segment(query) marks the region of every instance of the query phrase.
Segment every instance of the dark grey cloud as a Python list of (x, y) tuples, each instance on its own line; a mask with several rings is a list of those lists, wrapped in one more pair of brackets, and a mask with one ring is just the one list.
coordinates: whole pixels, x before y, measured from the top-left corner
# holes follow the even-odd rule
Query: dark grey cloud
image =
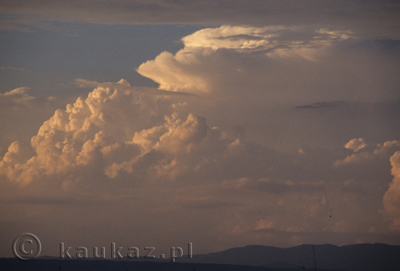
[(327, 108), (336, 107), (342, 105), (344, 105), (345, 102), (339, 101), (336, 101), (332, 102), (318, 102), (310, 104), (305, 105), (301, 105), (295, 107), (298, 109), (316, 109)]
[(238, 205), (226, 201), (218, 200), (220, 199), (204, 196), (206, 197), (196, 198), (183, 198), (177, 199), (177, 204), (185, 208), (204, 209), (220, 208), (233, 207)]
[[(396, 1), (318, 1), (314, 0), (298, 1), (258, 1), (254, 0), (246, 1), (191, 1), (187, 0), (179, 1), (158, 0), (148, 1), (130, 1), (126, 0), (108, 1), (100, 1), (94, 0), (84, 1), (16, 0), (18, 1), (4, 0), (0, 8), (0, 12), (6, 14), (32, 15), (31, 20), (49, 20), (81, 22), (87, 22), (101, 24), (222, 24), (269, 25), (318, 25), (343, 29), (352, 29), (367, 35), (383, 37), (399, 37), (399, 15), (400, 3)], [(8, 28), (16, 22), (14, 17), (6, 19)], [(20, 18), (17, 22), (23, 23), (24, 18)]]
[(263, 179), (255, 181), (249, 181), (243, 186), (248, 189), (259, 191), (270, 193), (278, 193), (278, 194), (290, 192), (309, 191), (321, 191), (325, 190), (325, 186), (323, 182), (302, 183), (300, 182), (295, 183), (291, 181), (284, 181), (270, 180), (268, 179), (262, 180)]
[(20, 195), (17, 197), (5, 197), (0, 200), (0, 204), (16, 204), (37, 205), (60, 206), (69, 206), (73, 205), (77, 206), (88, 205), (98, 205), (109, 204), (112, 202), (109, 200), (94, 198), (84, 198), (62, 197), (40, 196), (33, 196), (28, 194), (26, 195)]

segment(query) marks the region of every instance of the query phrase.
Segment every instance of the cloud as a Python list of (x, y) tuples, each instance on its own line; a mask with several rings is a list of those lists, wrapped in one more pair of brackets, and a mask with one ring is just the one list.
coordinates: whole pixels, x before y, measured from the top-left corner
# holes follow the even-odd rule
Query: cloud
[[(296, 33), (286, 28), (263, 27), (265, 28), (226, 26), (216, 28), (208, 28), (200, 30), (182, 39), (185, 46), (182, 50), (178, 51), (175, 56), (168, 52), (163, 52), (153, 61), (148, 61), (140, 66), (137, 71), (142, 75), (151, 79), (160, 84), (160, 88), (171, 91), (186, 91), (191, 93), (206, 94), (213, 92), (219, 94), (223, 91), (230, 90), (230, 94), (243, 90), (251, 91), (253, 96), (261, 91), (261, 84), (263, 89), (267, 88), (270, 92), (269, 99), (276, 102), (277, 95), (273, 89), (273, 82), (267, 82), (272, 78), (267, 74), (261, 75), (260, 70), (271, 70), (272, 58), (300, 57), (300, 59), (313, 60), (316, 54), (323, 51), (330, 41), (317, 39), (316, 45), (307, 44), (314, 41), (308, 41), (300, 42), (286, 37), (291, 35), (284, 32)], [(319, 34), (311, 32), (310, 40), (316, 38)], [(249, 77), (254, 79), (249, 86)], [(274, 69), (284, 68), (279, 66)], [(246, 81), (246, 86), (242, 85)]]
[[(50, 117), (59, 106), (64, 106), (66, 102), (61, 99), (55, 99), (55, 96), (49, 100), (45, 97), (43, 97), (43, 93), (37, 97), (36, 92), (32, 95), (29, 87), (20, 87), (4, 93), (0, 93), (0, 124), (1, 128), (0, 145), (0, 155), (1, 157), (13, 141), (18, 141), (24, 144), (29, 144), (30, 138), (35, 134), (42, 123)], [(55, 95), (59, 98), (58, 94)]]
[(2, 95), (0, 92), (0, 103), (4, 105), (5, 104), (7, 104), (15, 106), (21, 106), (26, 105), (30, 102), (36, 98), (33, 96), (30, 96), (27, 92), (31, 89), (27, 87), (20, 87), (4, 93)]
[[(268, 106), (291, 106), (301, 108), (306, 104), (311, 104), (313, 108), (343, 105), (347, 102), (375, 103), (392, 101), (400, 98), (396, 89), (400, 83), (391, 71), (397, 65), (388, 58), (371, 48), (361, 48), (360, 41), (350, 31), (344, 31), (296, 27), (252, 27), (224, 25), (220, 27), (203, 29), (183, 38), (184, 47), (174, 55), (168, 52), (163, 52), (154, 59), (146, 62), (138, 67), (138, 73), (158, 83), (160, 88), (169, 91), (186, 92), (213, 99), (214, 103), (223, 102), (225, 107), (240, 108), (247, 112), (251, 107), (260, 110)], [(360, 50), (374, 58), (375, 64), (367, 63)], [(382, 73), (375, 68), (379, 66), (387, 72)], [(369, 76), (368, 85), (364, 79)]]
[(352, 149), (355, 152), (357, 152), (367, 146), (364, 139), (362, 138), (355, 138), (346, 143), (344, 147), (348, 149)]
[[(388, 141), (381, 144), (377, 144), (373, 150), (369, 150), (362, 152), (353, 154), (348, 156), (342, 160), (337, 160), (334, 162), (334, 166), (337, 167), (355, 164), (368, 163), (375, 161), (377, 159), (383, 159), (387, 158), (388, 154), (393, 153), (393, 149), (394, 151), (400, 147), (400, 141), (393, 140), (395, 141)], [(357, 139), (355, 138), (346, 143), (345, 148), (352, 149), (355, 153), (367, 146), (362, 138)]]
[[(306, 48), (319, 47), (327, 41), (344, 40), (351, 38), (351, 32), (347, 31), (329, 31), (325, 29), (321, 29), (313, 33), (302, 32), (301, 28), (295, 27), (292, 28), (280, 26), (258, 27), (234, 26), (224, 25), (218, 28), (205, 28), (181, 39), (185, 45), (190, 48), (200, 47), (205, 48), (209, 47), (215, 50), (222, 49), (228, 49), (243, 52), (253, 53), (262, 52), (267, 52), (277, 48)], [(297, 39), (301, 37), (302, 41)], [(304, 35), (299, 36), (300, 33)]]
[(318, 109), (331, 108), (339, 106), (343, 106), (345, 103), (346, 102), (334, 101), (332, 102), (319, 102), (306, 105), (304, 105), (296, 106), (297, 109)]
[(214, 50), (222, 49), (233, 50), (237, 52), (256, 53), (263, 53), (270, 57), (281, 57), (300, 56), (310, 60), (315, 60), (314, 55), (318, 53), (319, 48), (326, 46), (336, 41), (343, 41), (352, 38), (352, 31), (329, 31), (325, 29), (320, 29), (314, 33), (305, 31), (295, 27), (289, 28), (281, 26), (269, 27), (254, 27), (232, 26), (225, 25), (218, 28), (209, 28), (203, 29), (181, 39), (187, 48), (210, 48)]
[[(390, 169), (383, 166), (399, 147), (399, 141), (390, 141), (380, 144), (370, 144), (353, 154), (361, 157), (357, 163), (333, 167), (334, 161), (344, 161), (350, 150), (304, 148), (302, 152), (280, 152), (248, 139), (246, 135), (225, 130), (210, 123), (208, 119), (196, 112), (196, 103), (202, 104), (209, 101), (198, 96), (168, 95), (148, 94), (134, 90), (125, 79), (115, 83), (101, 83), (85, 97), (80, 97), (63, 110), (59, 109), (39, 127), (39, 131), (30, 139), (30, 145), (17, 141), (11, 143), (0, 161), (1, 180), (4, 196), (0, 208), (22, 209), (24, 222), (34, 216), (38, 219), (28, 223), (45, 237), (43, 219), (51, 215), (67, 228), (82, 220), (82, 226), (91, 232), (103, 232), (112, 228), (121, 232), (121, 237), (111, 236), (117, 241), (126, 239), (126, 235), (134, 229), (146, 233), (137, 243), (145, 245), (150, 232), (169, 236), (175, 240), (191, 239), (203, 245), (206, 252), (212, 246), (225, 248), (259, 240), (271, 241), (278, 245), (294, 245), (311, 240), (308, 233), (317, 232), (326, 242), (335, 242), (336, 238), (350, 242), (361, 236), (367, 241), (383, 240), (388, 234), (387, 225), (379, 211), (382, 206), (383, 189), (378, 189), (384, 180), (390, 181)], [(396, 204), (395, 193), (387, 192), (384, 205), (393, 218)], [(364, 235), (371, 227), (384, 236)], [(171, 239), (154, 240), (169, 248)], [(98, 206), (110, 215), (105, 218), (99, 214)], [(370, 158), (363, 160), (362, 153), (367, 153)], [(125, 216), (131, 210), (135, 210), (134, 215)], [(12, 218), (4, 217), (1, 223)], [(62, 217), (58, 208), (63, 208)]]
[[(228, 143), (220, 131), (216, 128), (208, 128), (205, 119), (191, 113), (187, 115), (181, 112), (184, 104), (171, 104), (162, 98), (135, 96), (135, 92), (130, 91), (130, 86), (124, 79), (116, 84), (104, 84), (111, 87), (104, 87), (100, 86), (90, 93), (86, 99), (78, 98), (74, 104), (68, 104), (65, 110), (57, 110), (51, 118), (43, 123), (38, 132), (31, 140), (31, 145), (35, 155), (27, 158), (20, 142), (13, 142), (0, 163), (0, 167), (10, 180), (23, 186), (40, 179), (57, 176), (61, 181), (64, 187), (69, 187), (87, 175), (94, 174), (100, 178), (116, 178), (122, 171), (128, 173), (141, 173), (136, 177), (150, 178), (146, 173), (150, 167), (153, 171), (156, 177), (174, 179), (185, 172), (193, 170), (193, 159), (203, 159), (192, 153), (200, 153), (209, 151), (217, 145), (228, 147)], [(24, 93), (23, 89), (18, 89), (4, 95), (9, 96)], [(173, 114), (169, 116), (164, 114), (169, 111)]]
[(296, 1), (283, 2), (250, 0), (245, 3), (239, 0), (231, 1), (209, 1), (195, 2), (186, 0), (177, 2), (162, 0), (155, 0), (146, 2), (122, 0), (114, 1), (55, 2), (46, 0), (39, 0), (29, 1), (25, 0), (13, 1), (8, 0), (2, 2), (0, 12), (7, 14), (26, 14), (42, 21), (63, 21), (74, 22), (79, 21), (102, 24), (219, 24), (223, 23), (259, 26), (272, 25), (283, 25), (287, 26), (304, 25), (310, 26), (319, 24), (323, 27), (334, 27), (338, 29), (352, 29), (369, 36), (382, 37), (398, 37), (398, 17), (399, 3), (391, 1), (368, 2), (348, 1), (339, 3), (335, 1), (319, 1), (313, 0), (300, 2)]
[(26, 204), (30, 205), (57, 206), (65, 206), (72, 205), (70, 206), (88, 205), (86, 204), (95, 205), (110, 204), (115, 203), (111, 200), (106, 200), (97, 198), (93, 198), (77, 199), (73, 197), (46, 196), (33, 196), (28, 194), (24, 194), (17, 197), (5, 197), (0, 200), (0, 203), (5, 204), (18, 204), (22, 205)]
[[(363, 138), (354, 138), (345, 145), (345, 148), (352, 149), (355, 153), (348, 156), (342, 160), (336, 160), (333, 165), (335, 167), (350, 167), (367, 170), (364, 168), (371, 167), (376, 169), (370, 170), (370, 174), (379, 169), (386, 168), (385, 162), (390, 161), (391, 167), (391, 175), (394, 177), (389, 184), (389, 188), (383, 191), (383, 206), (384, 212), (391, 222), (388, 228), (393, 231), (400, 231), (400, 219), (398, 214), (400, 213), (400, 188), (399, 175), (400, 141), (395, 140), (385, 142), (382, 144), (377, 144), (372, 147), (370, 143), (368, 147)], [(365, 195), (365, 191), (361, 192), (366, 186), (356, 182), (355, 179), (348, 179), (344, 184), (343, 191), (358, 190)], [(375, 178), (379, 178), (381, 175), (377, 174)]]
[(11, 66), (3, 66), (2, 65), (1, 70), (13, 71), (17, 71), (21, 72), (26, 70), (24, 68), (20, 68)]
[(34, 32), (34, 30), (28, 27), (21, 26), (18, 24), (13, 23), (8, 21), (2, 21), (4, 22), (0, 22), (0, 28), (1, 30), (12, 31), (16, 31), (25, 32), (27, 33)]
[(400, 151), (396, 151), (390, 158), (392, 168), (391, 172), (394, 177), (392, 181), (389, 185), (389, 189), (386, 192), (383, 198), (383, 202), (384, 208), (386, 212), (392, 220), (390, 228), (395, 231), (400, 231)]
[(126, 80), (122, 79), (119, 82), (115, 83), (105, 82), (107, 83), (100, 83), (95, 81), (91, 81), (84, 79), (83, 79), (78, 78), (73, 81), (73, 85), (74, 84), (81, 88), (91, 88), (95, 87), (112, 88), (118, 88), (119, 90), (126, 91), (130, 91), (136, 93), (151, 95), (160, 95), (167, 96), (178, 95), (189, 96), (194, 95), (185, 92), (181, 92), (175, 91), (174, 92), (162, 90), (162, 89), (146, 87), (132, 87)]
[(187, 197), (181, 196), (176, 198), (176, 203), (185, 208), (205, 209), (229, 207), (233, 205), (229, 202), (225, 202), (217, 198), (209, 197), (211, 196), (191, 197)]
[[(390, 175), (390, 159), (399, 150), (398, 131), (398, 104), (392, 103), (398, 96), (397, 58), (383, 49), (378, 43), (369, 44), (359, 39), (358, 33), (311, 26), (303, 27), (225, 26), (200, 30), (184, 38), (184, 48), (175, 54), (164, 52), (139, 67), (138, 71), (159, 83), (159, 88), (137, 87), (122, 79), (118, 82), (101, 82), (77, 79), (73, 82), (79, 86), (94, 88), (89, 94), (46, 116), (31, 132), (23, 131), (28, 141), (11, 136), (0, 162), (0, 180), (5, 200), (1, 202), (0, 225), (29, 225), (34, 229), (51, 239), (59, 234), (60, 224), (81, 243), (95, 236), (105, 242), (123, 240), (133, 232), (140, 232), (137, 245), (161, 244), (168, 248), (177, 240), (192, 240), (206, 251), (259, 242), (273, 242), (277, 245), (296, 245), (313, 239), (312, 232), (326, 242), (352, 242), (360, 236), (366, 241), (388, 240), (394, 244), (387, 227), (396, 228), (397, 210), (396, 178)], [(28, 92), (23, 89), (10, 92), (1, 99), (23, 99)], [(35, 111), (19, 111), (23, 120), (37, 114), (38, 105)], [(76, 221), (80, 221), (79, 226), (93, 234), (76, 234)], [(396, 166), (396, 158), (392, 158), (392, 175)], [(390, 220), (384, 220), (383, 205)], [(376, 235), (364, 234), (372, 229)], [(62, 97), (57, 96), (57, 102), (63, 103)], [(100, 244), (97, 239), (87, 244)], [(51, 217), (51, 225), (43, 225)], [(22, 214), (17, 220), (12, 214)], [(388, 191), (386, 184), (392, 183)], [(20, 228), (10, 227), (10, 231)]]
[[(129, 148), (130, 146), (116, 144), (118, 140), (124, 142), (128, 131), (124, 128), (127, 120), (126, 116), (133, 115), (137, 107), (134, 107), (134, 101), (131, 93), (122, 93), (115, 90), (100, 88), (90, 94), (86, 100), (80, 98), (73, 104), (68, 104), (65, 111), (57, 110), (54, 115), (41, 126), (37, 135), (31, 138), (31, 143), (35, 156), (14, 162), (4, 158), (13, 153), (17, 156), (21, 151), (15, 148), (8, 151), (1, 162), (1, 166), (9, 179), (22, 185), (26, 185), (35, 179), (39, 179), (46, 175), (63, 174), (67, 178), (68, 173), (91, 164), (101, 163), (97, 157), (103, 157), (101, 150), (106, 157), (117, 152), (119, 148)], [(125, 116), (113, 112), (116, 101), (125, 107), (118, 112), (125, 112)], [(14, 142), (12, 146), (18, 146), (19, 142)], [(125, 95), (127, 101), (123, 101)]]
[(262, 178), (257, 180), (251, 180), (247, 178), (243, 178), (233, 182), (229, 182), (229, 185), (233, 185), (234, 189), (256, 191), (275, 194), (288, 193), (290, 192), (295, 193), (303, 191), (316, 191), (321, 190), (322, 192), (325, 188), (325, 185), (323, 181), (317, 182), (300, 182), (297, 180), (294, 182), (290, 180), (286, 181), (274, 180)]
[(95, 81), (93, 81), (88, 80), (84, 79), (78, 78), (73, 81), (74, 84), (81, 88), (94, 88), (101, 84), (100, 83)]

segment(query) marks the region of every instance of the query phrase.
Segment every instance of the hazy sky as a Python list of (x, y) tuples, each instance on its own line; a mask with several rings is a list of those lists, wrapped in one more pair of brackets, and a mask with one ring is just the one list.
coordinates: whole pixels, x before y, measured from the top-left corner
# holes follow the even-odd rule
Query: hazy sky
[(24, 232), (35, 233), (43, 243), (42, 255), (59, 255), (59, 242), (74, 247), (110, 247), (111, 241), (120, 246), (155, 246), (157, 256), (172, 246), (185, 246), (193, 241), (194, 253), (204, 253), (253, 244), (287, 247), (297, 245), (330, 243), (338, 245), (377, 242), (400, 245), (400, 3), (396, 1), (130, 1), (85, 1), (3, 0), (0, 4), (0, 257), (12, 256), (11, 243), (17, 235)]

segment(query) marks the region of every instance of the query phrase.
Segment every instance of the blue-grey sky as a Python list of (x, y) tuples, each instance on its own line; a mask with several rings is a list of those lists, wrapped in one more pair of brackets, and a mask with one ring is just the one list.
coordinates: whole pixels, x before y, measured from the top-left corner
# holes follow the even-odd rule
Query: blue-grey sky
[(286, 247), (308, 243), (330, 243), (338, 245), (377, 242), (400, 245), (400, 80), (398, 75), (400, 66), (399, 4), (395, 1), (135, 1), (79, 1), (7, 1), (0, 3), (0, 232), (0, 256), (12, 256), (11, 242), (21, 232), (32, 232), (41, 239), (44, 255), (58, 255), (60, 241), (70, 246), (109, 247), (112, 241), (124, 246), (155, 246), (158, 254), (168, 252), (171, 246), (185, 246), (193, 241), (195, 253), (205, 253), (243, 245), (258, 244)]
[[(83, 78), (102, 81), (114, 81), (123, 78), (135, 81), (137, 86), (157, 86), (151, 80), (147, 80), (135, 72), (135, 68), (145, 61), (155, 58), (159, 53), (165, 50), (174, 53), (183, 47), (181, 38), (199, 29), (201, 26), (185, 25), (100, 25), (84, 23), (72, 23), (48, 22), (45, 29), (32, 27), (32, 32), (1, 30), (1, 56), (2, 70), (1, 77), (3, 92), (9, 89), (20, 87), (22, 83), (38, 90), (49, 91), (62, 87), (62, 91), (72, 87), (68, 84), (76, 78)], [(43, 81), (48, 82), (48, 86), (43, 90)]]

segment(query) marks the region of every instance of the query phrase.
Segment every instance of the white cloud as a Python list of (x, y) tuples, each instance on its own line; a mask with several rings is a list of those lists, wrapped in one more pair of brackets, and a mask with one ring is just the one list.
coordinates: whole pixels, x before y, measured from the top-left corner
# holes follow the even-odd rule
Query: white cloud
[(364, 139), (362, 138), (355, 138), (346, 143), (344, 147), (348, 149), (352, 149), (355, 152), (357, 152), (367, 146)]
[(0, 92), (0, 103), (3, 104), (11, 104), (15, 106), (27, 105), (30, 102), (35, 99), (35, 97), (30, 95), (27, 92), (31, 89), (27, 87), (20, 87), (4, 93), (2, 95)]
[[(137, 70), (140, 74), (151, 79), (160, 85), (160, 89), (192, 93), (212, 99), (215, 103), (224, 102), (225, 108), (229, 106), (246, 110), (250, 108), (265, 108), (265, 106), (298, 106), (315, 103), (344, 101), (361, 102), (375, 102), (390, 101), (399, 97), (393, 86), (398, 84), (395, 78), (382, 79), (391, 75), (390, 71), (394, 66), (383, 68), (388, 71), (383, 75), (365, 61), (364, 57), (356, 51), (356, 40), (350, 32), (344, 31), (295, 27), (250, 27), (225, 25), (220, 27), (203, 29), (181, 39), (185, 46), (174, 55), (168, 52), (163, 52), (154, 59), (143, 63)], [(376, 59), (378, 67), (386, 61), (385, 57), (377, 55)], [(368, 85), (364, 77), (369, 76)], [(376, 52), (368, 52), (372, 54), (379, 54)]]
[(183, 38), (182, 40), (186, 47), (193, 48), (199, 47), (208, 48), (215, 50), (223, 48), (237, 51), (252, 52), (261, 51), (272, 48), (277, 44), (274, 41), (281, 35), (277, 34), (279, 30), (285, 30), (285, 27), (255, 27), (233, 26), (224, 25), (218, 28), (205, 28)]
[[(310, 31), (305, 31), (300, 28), (289, 28), (281, 26), (259, 27), (254, 27), (232, 26), (225, 25), (218, 28), (209, 28), (203, 29), (183, 38), (182, 41), (189, 50), (192, 48), (210, 48), (214, 50), (223, 49), (233, 50), (237, 52), (250, 53), (263, 53), (270, 57), (294, 57), (298, 56), (309, 60), (316, 61), (318, 54), (321, 54), (321, 49), (328, 46), (335, 41), (343, 41), (353, 37), (351, 31), (329, 31), (325, 29), (320, 29), (314, 32)], [(299, 36), (300, 33), (304, 35)]]
[(100, 83), (95, 81), (85, 80), (87, 79), (76, 78), (73, 83), (79, 87), (82, 88), (94, 88), (101, 84)]

